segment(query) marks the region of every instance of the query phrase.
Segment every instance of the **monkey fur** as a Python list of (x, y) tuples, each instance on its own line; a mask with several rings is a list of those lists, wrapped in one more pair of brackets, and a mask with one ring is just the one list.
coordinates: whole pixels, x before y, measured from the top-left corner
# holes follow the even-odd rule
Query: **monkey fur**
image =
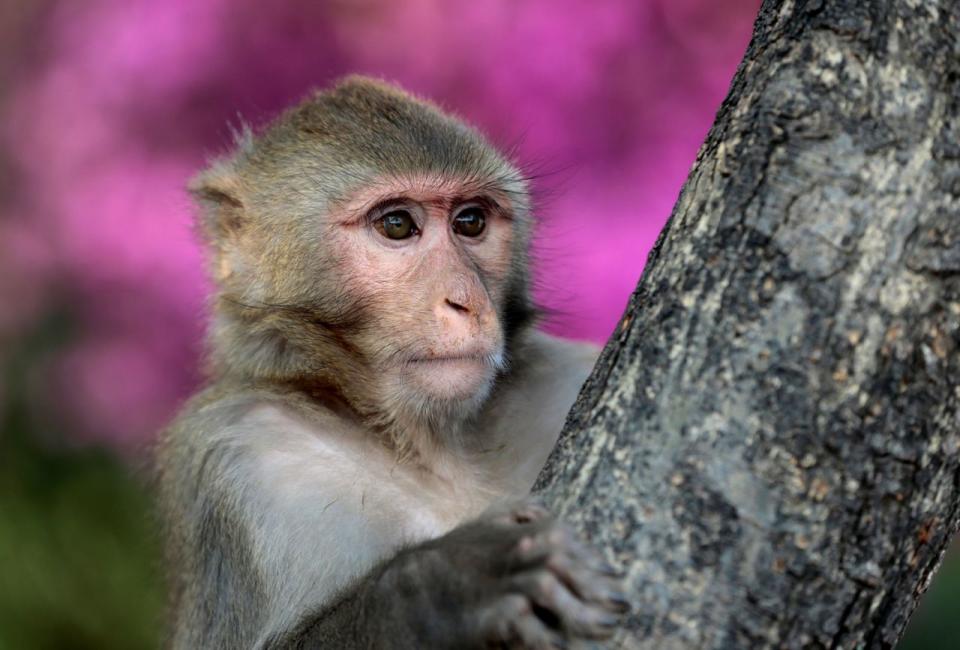
[(435, 106), (383, 82), (352, 76), (294, 106), (257, 135), (245, 128), (232, 154), (216, 161), (191, 183), (215, 288), (209, 332), (208, 382), (160, 437), (157, 458), (160, 509), (165, 522), (171, 595), (171, 648), (560, 648), (576, 640), (609, 638), (626, 606), (614, 570), (527, 495), (596, 356), (593, 347), (555, 339), (532, 328), (538, 314), (529, 294), (527, 255), (532, 227), (527, 182), (519, 171), (475, 130)]

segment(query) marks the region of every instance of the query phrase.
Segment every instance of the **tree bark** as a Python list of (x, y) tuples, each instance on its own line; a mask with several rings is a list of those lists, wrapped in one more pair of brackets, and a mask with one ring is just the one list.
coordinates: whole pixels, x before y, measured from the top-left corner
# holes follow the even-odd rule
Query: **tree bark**
[(956, 0), (768, 0), (763, 3), (747, 53), (622, 320), (569, 416), (564, 433), (535, 487), (553, 508), (626, 566), (635, 609), (615, 648), (893, 647), (960, 522), (960, 17)]

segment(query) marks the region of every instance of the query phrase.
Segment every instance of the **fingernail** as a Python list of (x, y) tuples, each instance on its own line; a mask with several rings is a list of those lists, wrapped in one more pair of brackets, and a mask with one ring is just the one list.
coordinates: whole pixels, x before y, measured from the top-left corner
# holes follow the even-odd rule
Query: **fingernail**
[(608, 628), (613, 628), (618, 627), (621, 623), (620, 619), (616, 617), (610, 616), (602, 616), (598, 622), (601, 627)]
[(609, 602), (614, 605), (617, 610), (621, 612), (625, 612), (629, 610), (630, 606), (629, 602), (624, 595), (618, 592), (608, 592), (606, 597)]
[(616, 567), (615, 567), (609, 563), (604, 561), (601, 565), (600, 569), (602, 573), (612, 577), (622, 577), (624, 574), (624, 572)]

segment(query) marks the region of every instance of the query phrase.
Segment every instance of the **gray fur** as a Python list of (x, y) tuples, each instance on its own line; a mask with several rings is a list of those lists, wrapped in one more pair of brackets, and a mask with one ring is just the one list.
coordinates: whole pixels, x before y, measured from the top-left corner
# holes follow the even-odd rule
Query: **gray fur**
[[(530, 330), (533, 311), (527, 291), (528, 201), (523, 177), (475, 131), (431, 105), (381, 83), (353, 77), (291, 109), (257, 137), (245, 130), (233, 155), (213, 163), (190, 187), (202, 208), (200, 227), (208, 242), (216, 289), (210, 333), (210, 381), (162, 436), (158, 452), (159, 500), (166, 524), (172, 597), (171, 646), (177, 648), (316, 647), (484, 647), (491, 642), (521, 643), (520, 648), (565, 638), (603, 638), (612, 630), (610, 612), (620, 611), (615, 582), (590, 554), (548, 515), (523, 500), (559, 433), (563, 418), (596, 357), (593, 348), (565, 343)], [(426, 401), (414, 406), (383, 393), (377, 364), (426, 337), (401, 314), (382, 305), (396, 293), (361, 295), (342, 269), (344, 252), (326, 243), (336, 225), (329, 218), (355, 190), (379, 179), (406, 178), (429, 173), (466, 187), (489, 187), (511, 198), (513, 240), (508, 275), (497, 290), (494, 270), (475, 267), (480, 279), (495, 297), (509, 365), (471, 407)], [(546, 559), (570, 563), (573, 586), (562, 587)], [(536, 600), (541, 611), (552, 611), (549, 622), (533, 612)]]

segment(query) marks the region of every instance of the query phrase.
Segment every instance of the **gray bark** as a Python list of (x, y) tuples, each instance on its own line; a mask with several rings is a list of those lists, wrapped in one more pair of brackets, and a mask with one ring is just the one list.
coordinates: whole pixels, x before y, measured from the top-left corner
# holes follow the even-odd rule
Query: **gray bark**
[(567, 426), (536, 487), (551, 506), (626, 566), (635, 609), (617, 646), (634, 648), (893, 647), (960, 521), (960, 8), (957, 0), (766, 0), (759, 14), (752, 43), (624, 315), (567, 421)]

